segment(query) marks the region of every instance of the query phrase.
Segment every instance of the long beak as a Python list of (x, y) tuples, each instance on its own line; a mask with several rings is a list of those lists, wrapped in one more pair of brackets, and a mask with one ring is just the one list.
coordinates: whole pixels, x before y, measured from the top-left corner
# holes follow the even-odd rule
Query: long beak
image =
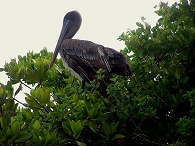
[(50, 64), (50, 69), (51, 69), (54, 63), (61, 48), (61, 44), (64, 38), (66, 38), (66, 35), (69, 28), (70, 22), (70, 20), (65, 20), (60, 34), (56, 47), (51, 61)]

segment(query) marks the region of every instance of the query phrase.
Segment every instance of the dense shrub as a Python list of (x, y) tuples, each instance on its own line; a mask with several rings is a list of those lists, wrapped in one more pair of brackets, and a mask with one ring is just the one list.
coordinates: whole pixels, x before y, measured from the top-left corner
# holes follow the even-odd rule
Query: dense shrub
[[(39, 53), (29, 52), (25, 57), (19, 55), (17, 59), (13, 59), (0, 70), (4, 71), (10, 79), (6, 85), (1, 84), (0, 89), (0, 145), (7, 145), (94, 145), (176, 145), (193, 145), (195, 142), (195, 80), (193, 76), (195, 73), (195, 0), (183, 0), (170, 6), (165, 3), (161, 3), (155, 13), (161, 17), (153, 28), (142, 17), (142, 22), (137, 22), (137, 29), (128, 31), (120, 36), (119, 40), (124, 41), (127, 47), (120, 52), (126, 55), (133, 73), (132, 77), (127, 80), (119, 76), (113, 75), (112, 82), (107, 88), (108, 98), (102, 97), (97, 90), (99, 83), (103, 75), (103, 70), (98, 71), (96, 80), (85, 86), (84, 91), (81, 87), (81, 83), (75, 77), (71, 76), (68, 70), (64, 69), (61, 60), (57, 60), (55, 66), (49, 71), (49, 62), (53, 54), (44, 49)], [(18, 107), (20, 103), (18, 94), (24, 86), (30, 89), (30, 93), (25, 93), (26, 104), (23, 104), (24, 108)], [(13, 90), (13, 85), (18, 85), (18, 89)]]

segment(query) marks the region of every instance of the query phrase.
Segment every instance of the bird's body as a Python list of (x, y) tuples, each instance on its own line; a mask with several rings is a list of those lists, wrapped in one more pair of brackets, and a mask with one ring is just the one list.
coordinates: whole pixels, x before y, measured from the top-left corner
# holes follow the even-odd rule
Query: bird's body
[(54, 54), (53, 58), (51, 62), (50, 67), (51, 68), (57, 56), (58, 52), (60, 52), (61, 58), (63, 63), (65, 67), (70, 69), (72, 74), (76, 77), (83, 82), (86, 82), (91, 83), (89, 82), (95, 79), (96, 72), (100, 69), (106, 70), (105, 71), (105, 82), (109, 82), (112, 73), (125, 76), (130, 76), (131, 74), (130, 68), (124, 56), (124, 55), (113, 49), (105, 47), (101, 45), (94, 43), (90, 41), (84, 40), (71, 39), (78, 30), (80, 28), (81, 20), (80, 14), (76, 11), (71, 11), (65, 15), (62, 29)]

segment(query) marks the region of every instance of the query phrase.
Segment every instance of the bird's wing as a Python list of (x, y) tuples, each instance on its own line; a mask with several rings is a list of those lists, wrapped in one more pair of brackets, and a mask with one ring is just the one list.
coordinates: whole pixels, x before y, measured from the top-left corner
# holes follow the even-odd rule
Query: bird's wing
[(83, 77), (83, 76), (88, 80), (93, 80), (95, 75), (96, 71), (98, 71), (100, 68), (106, 70), (104, 71), (109, 72), (111, 71), (111, 67), (108, 59), (105, 53), (104, 47), (102, 46), (89, 41), (78, 40), (72, 39), (66, 39), (68, 40), (64, 40), (62, 44), (62, 48), (60, 52), (61, 56), (67, 61), (67, 63), (72, 69)]
[(119, 67), (124, 65), (128, 63), (127, 62), (123, 54), (122, 54), (115, 50), (111, 48), (106, 47), (104, 48), (106, 53), (108, 54), (106, 54), (108, 57), (109, 61), (112, 67), (113, 66), (119, 66)]
[(104, 50), (104, 47), (102, 46), (89, 41), (80, 40), (70, 39), (68, 40), (67, 38), (66, 43), (62, 43), (65, 45), (62, 45), (63, 49), (65, 54), (70, 56), (74, 58), (78, 58), (76, 60), (80, 61), (80, 63), (84, 65), (93, 67), (99, 69), (101, 68), (107, 71), (111, 71), (111, 68), (108, 60)]
[(111, 48), (108, 48), (106, 47), (104, 48), (108, 59), (111, 67), (112, 69), (111, 73), (114, 73), (120, 75), (127, 76), (131, 76), (132, 73), (131, 72), (128, 62), (126, 60), (125, 56), (122, 54)]

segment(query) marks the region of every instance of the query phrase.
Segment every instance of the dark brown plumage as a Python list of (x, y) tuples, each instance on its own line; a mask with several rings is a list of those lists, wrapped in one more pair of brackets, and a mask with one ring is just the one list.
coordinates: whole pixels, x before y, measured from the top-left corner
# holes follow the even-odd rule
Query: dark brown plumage
[[(105, 82), (108, 83), (112, 73), (124, 76), (131, 76), (131, 73), (130, 68), (124, 56), (124, 55), (113, 49), (102, 46), (103, 45), (96, 44), (90, 41), (84, 40), (71, 39), (76, 33), (79, 29), (81, 24), (81, 18), (80, 14), (76, 11), (72, 11), (68, 13), (67, 13), (64, 18), (62, 30), (52, 59), (50, 64), (50, 68), (51, 68), (57, 56), (57, 55), (59, 51), (64, 65), (65, 67), (70, 69), (72, 74), (74, 75), (84, 83), (85, 82), (91, 83), (89, 82), (95, 79), (96, 72), (100, 69), (106, 70), (105, 71)], [(106, 87), (105, 83), (102, 82), (100, 86), (102, 86)], [(101, 87), (100, 88), (100, 92), (102, 92), (103, 96), (105, 91), (101, 91)]]

